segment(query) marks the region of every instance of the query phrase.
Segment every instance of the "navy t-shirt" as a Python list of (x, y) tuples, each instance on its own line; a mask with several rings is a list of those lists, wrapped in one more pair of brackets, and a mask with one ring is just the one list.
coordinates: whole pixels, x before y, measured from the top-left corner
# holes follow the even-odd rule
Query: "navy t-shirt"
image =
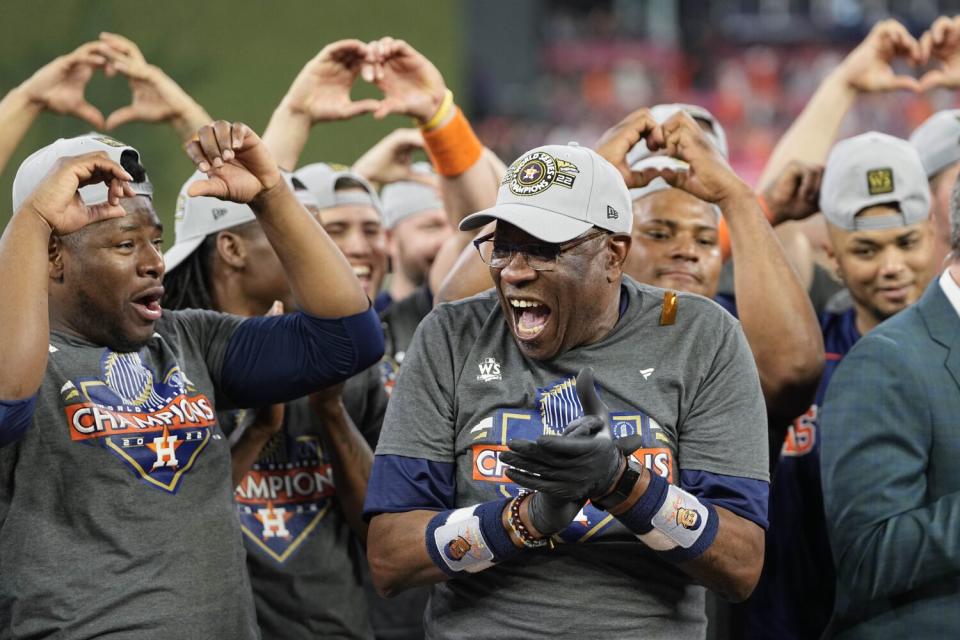
[(747, 637), (783, 640), (812, 638), (819, 639), (829, 621), (834, 606), (835, 572), (826, 531), (820, 474), (820, 445), (818, 415), (833, 373), (841, 360), (861, 336), (856, 326), (854, 309), (850, 309), (841, 314), (826, 313), (820, 316), (827, 361), (812, 406), (789, 427), (770, 488), (769, 518), (764, 569), (759, 583), (749, 603)]

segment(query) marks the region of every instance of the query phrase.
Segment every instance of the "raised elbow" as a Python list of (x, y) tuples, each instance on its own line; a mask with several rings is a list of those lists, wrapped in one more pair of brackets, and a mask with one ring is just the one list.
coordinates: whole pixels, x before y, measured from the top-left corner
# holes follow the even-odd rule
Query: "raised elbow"
[(769, 415), (790, 419), (805, 412), (812, 402), (824, 368), (824, 362), (822, 357), (818, 359), (808, 356), (799, 356), (795, 358), (787, 358), (759, 366), (761, 383)]
[(740, 603), (746, 601), (752, 594), (758, 583), (761, 571), (757, 570), (754, 575), (744, 576), (739, 576), (729, 583), (726, 595), (724, 594), (729, 601), (733, 603)]
[(759, 581), (763, 563), (763, 552), (761, 548), (758, 560), (754, 559), (748, 562), (741, 563), (730, 570), (719, 582), (714, 588), (722, 597), (733, 603), (740, 603), (745, 601), (751, 596)]

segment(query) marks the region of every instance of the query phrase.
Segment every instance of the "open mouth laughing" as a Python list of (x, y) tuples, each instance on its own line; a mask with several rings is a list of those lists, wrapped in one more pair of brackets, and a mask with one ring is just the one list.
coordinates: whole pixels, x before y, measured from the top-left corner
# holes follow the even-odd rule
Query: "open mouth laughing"
[(508, 296), (507, 300), (513, 312), (515, 333), (520, 340), (528, 341), (537, 338), (545, 329), (552, 314), (551, 309), (545, 304), (536, 300)]

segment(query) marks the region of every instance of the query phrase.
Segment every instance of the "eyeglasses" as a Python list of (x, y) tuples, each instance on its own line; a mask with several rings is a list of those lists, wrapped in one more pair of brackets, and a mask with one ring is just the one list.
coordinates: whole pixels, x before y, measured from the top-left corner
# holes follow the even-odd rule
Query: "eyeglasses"
[[(519, 244), (501, 242), (494, 239), (495, 231), (474, 240), (473, 243), (485, 263), (493, 268), (501, 269), (510, 264), (516, 254), (522, 254), (528, 266), (537, 271), (553, 271), (558, 259), (561, 254), (588, 241), (609, 234), (604, 231), (597, 231), (586, 235), (560, 244), (550, 243), (541, 243)], [(490, 243), (489, 257), (485, 255), (484, 247), (485, 243)]]

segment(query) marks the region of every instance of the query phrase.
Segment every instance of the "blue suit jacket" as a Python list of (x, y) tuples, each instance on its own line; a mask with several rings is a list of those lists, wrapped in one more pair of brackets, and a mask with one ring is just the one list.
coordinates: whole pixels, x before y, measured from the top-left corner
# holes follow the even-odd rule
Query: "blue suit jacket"
[(830, 383), (821, 419), (821, 464), (825, 511), (832, 551), (837, 569), (837, 603), (831, 629), (840, 638), (937, 638), (960, 637), (960, 319), (935, 278), (918, 303), (896, 315), (863, 337), (843, 360)]

